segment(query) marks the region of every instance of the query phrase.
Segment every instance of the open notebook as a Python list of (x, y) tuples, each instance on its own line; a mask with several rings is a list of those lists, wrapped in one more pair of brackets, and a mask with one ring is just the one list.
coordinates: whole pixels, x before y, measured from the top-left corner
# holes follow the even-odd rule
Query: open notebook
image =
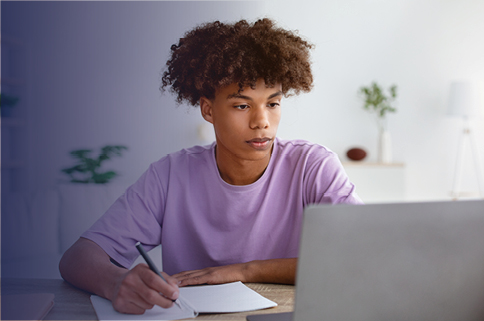
[[(249, 288), (239, 281), (227, 284), (186, 287), (180, 288), (180, 293), (187, 302), (195, 309), (196, 313), (226, 313), (252, 311), (278, 306), (275, 302), (267, 299)], [(99, 320), (171, 320), (195, 317), (192, 311), (184, 310), (175, 304), (167, 310), (157, 306), (141, 315), (132, 315), (120, 313), (114, 310), (110, 301), (97, 296), (93, 295), (91, 301), (95, 310)]]

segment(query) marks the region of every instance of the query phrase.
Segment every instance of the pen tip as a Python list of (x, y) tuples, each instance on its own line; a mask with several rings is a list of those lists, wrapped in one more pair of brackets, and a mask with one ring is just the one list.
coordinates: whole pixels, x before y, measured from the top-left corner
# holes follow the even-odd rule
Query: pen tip
[(142, 243), (138, 242), (134, 245), (137, 246), (138, 246)]

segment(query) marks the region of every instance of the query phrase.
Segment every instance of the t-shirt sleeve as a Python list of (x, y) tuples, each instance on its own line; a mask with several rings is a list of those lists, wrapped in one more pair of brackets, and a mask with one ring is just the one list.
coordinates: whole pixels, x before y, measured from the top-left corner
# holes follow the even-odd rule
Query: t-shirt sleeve
[(314, 151), (309, 155), (305, 178), (306, 204), (339, 204), (343, 203), (348, 204), (364, 204), (356, 192), (354, 184), (349, 179), (337, 155), (333, 152), (326, 149)]
[(98, 220), (85, 232), (80, 236), (94, 241), (113, 259), (126, 268), (130, 267), (139, 254), (135, 246), (138, 241), (142, 243), (148, 250), (160, 244), (161, 242), (161, 228), (163, 217), (163, 211), (165, 196), (164, 188), (157, 171), (153, 163), (146, 172), (118, 198), (102, 217)]

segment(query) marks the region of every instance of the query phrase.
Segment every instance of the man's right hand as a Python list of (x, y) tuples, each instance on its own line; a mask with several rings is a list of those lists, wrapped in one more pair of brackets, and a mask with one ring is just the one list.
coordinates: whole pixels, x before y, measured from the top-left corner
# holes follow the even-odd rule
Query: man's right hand
[(165, 282), (145, 264), (139, 264), (131, 270), (119, 267), (111, 263), (110, 258), (104, 250), (92, 241), (81, 237), (64, 254), (60, 262), (59, 266), (62, 277), (68, 282), (77, 287), (110, 300), (115, 310), (123, 313), (140, 314), (156, 305), (166, 308), (173, 306), (172, 300), (178, 298), (179, 292), (177, 280), (163, 273), (167, 282)]
[(165, 308), (170, 308), (173, 304), (173, 300), (177, 300), (179, 292), (177, 280), (162, 272), (167, 282), (164, 281), (149, 268), (148, 265), (141, 263), (123, 275), (118, 281), (111, 299), (114, 309), (121, 313), (138, 314), (143, 314), (147, 309), (151, 309), (155, 305)]

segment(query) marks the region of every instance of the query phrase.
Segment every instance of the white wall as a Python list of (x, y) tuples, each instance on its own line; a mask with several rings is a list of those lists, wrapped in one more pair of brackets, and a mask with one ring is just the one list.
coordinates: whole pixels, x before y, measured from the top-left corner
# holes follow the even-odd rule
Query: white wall
[(28, 80), (29, 96), (28, 129), (30, 133), (29, 150), (30, 179), (29, 187), (35, 190), (67, 180), (59, 170), (74, 164), (67, 152), (82, 148), (99, 148), (107, 144), (122, 144), (130, 147), (122, 158), (115, 158), (108, 166), (118, 171), (123, 175), (116, 181), (128, 184), (134, 182), (150, 164), (170, 152), (202, 143), (197, 134), (198, 126), (204, 122), (197, 109), (184, 106), (177, 107), (173, 96), (169, 94), (162, 95), (159, 90), (161, 71), (170, 53), (170, 48), (186, 31), (203, 22), (216, 20), (229, 21), (239, 20), (258, 5), (233, 2), (87, 2), (38, 2), (2, 4), (4, 15), (4, 32), (26, 43), (30, 54), (28, 65), (30, 76)]
[[(375, 80), (386, 86), (396, 83), (399, 88), (398, 113), (390, 116), (390, 128), (393, 138), (395, 160), (406, 164), (407, 194), (409, 200), (446, 199), (451, 188), (459, 122), (445, 115), (449, 84), (454, 79), (484, 79), (484, 1), (349, 0), (301, 1), (278, 0), (255, 2), (83, 2), (30, 3), (27, 11), (20, 2), (14, 4), (31, 29), (19, 28), (11, 31), (27, 41), (31, 50), (29, 89), (31, 147), (30, 186), (34, 188), (53, 185), (60, 179), (59, 169), (71, 164), (67, 151), (85, 147), (99, 147), (105, 144), (126, 144), (130, 149), (123, 158), (113, 160), (110, 166), (124, 174), (120, 181), (131, 183), (154, 161), (170, 152), (202, 142), (197, 136), (197, 127), (203, 123), (198, 110), (175, 105), (172, 95), (161, 95), (158, 90), (160, 73), (171, 46), (187, 30), (201, 22), (215, 20), (231, 21), (267, 16), (276, 19), (280, 26), (298, 30), (316, 46), (313, 52), (315, 87), (312, 93), (286, 100), (280, 132), (282, 138), (303, 138), (328, 146), (344, 158), (345, 151), (353, 145), (364, 146), (369, 152), (369, 160), (375, 160), (377, 132), (372, 119), (362, 108), (356, 93), (359, 87)], [(484, 161), (484, 137), (483, 120), (474, 121), (480, 145), (480, 158)], [(465, 188), (476, 189), (474, 178), (469, 172)]]
[[(372, 118), (362, 108), (362, 104), (356, 93), (359, 87), (370, 84), (374, 80), (385, 86), (398, 84), (399, 96), (397, 101), (398, 113), (388, 116), (392, 135), (395, 161), (406, 163), (407, 200), (431, 200), (448, 198), (451, 189), (458, 138), (461, 122), (446, 115), (448, 92), (451, 80), (484, 80), (484, 2), (479, 0), (449, 1), (419, 1), (407, 0), (393, 1), (373, 0), (337, 1), (265, 1), (263, 11), (280, 22), (282, 26), (297, 30), (316, 45), (313, 57), (314, 61), (315, 87), (312, 93), (287, 103), (280, 135), (289, 138), (303, 138), (326, 145), (338, 153), (344, 161), (346, 150), (355, 145), (365, 147), (369, 152), (369, 160), (376, 160), (377, 131)], [(471, 170), (471, 155), (469, 149), (462, 189), (477, 191), (477, 181)], [(484, 123), (482, 119), (473, 122), (479, 143), (482, 164), (484, 161)]]

